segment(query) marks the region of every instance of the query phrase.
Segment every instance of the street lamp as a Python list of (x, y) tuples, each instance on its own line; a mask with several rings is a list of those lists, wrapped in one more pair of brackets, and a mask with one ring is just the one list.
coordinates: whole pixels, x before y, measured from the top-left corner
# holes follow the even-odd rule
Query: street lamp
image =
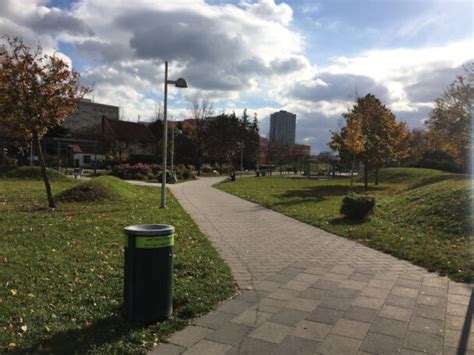
[(175, 80), (168, 80), (168, 63), (169, 62), (165, 61), (165, 70), (164, 93), (164, 116), (163, 125), (164, 123), (163, 132), (163, 151), (162, 174), (161, 197), (161, 208), (166, 208), (166, 179), (167, 157), (167, 90), (168, 84), (173, 84), (179, 88), (187, 88), (188, 86), (186, 80), (182, 78)]

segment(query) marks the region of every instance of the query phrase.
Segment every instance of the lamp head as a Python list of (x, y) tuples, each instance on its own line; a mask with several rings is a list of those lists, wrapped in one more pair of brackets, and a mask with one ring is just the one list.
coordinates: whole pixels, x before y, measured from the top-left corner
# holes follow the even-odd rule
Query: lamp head
[(183, 78), (178, 78), (175, 83), (175, 86), (179, 88), (187, 88), (188, 86), (186, 80)]

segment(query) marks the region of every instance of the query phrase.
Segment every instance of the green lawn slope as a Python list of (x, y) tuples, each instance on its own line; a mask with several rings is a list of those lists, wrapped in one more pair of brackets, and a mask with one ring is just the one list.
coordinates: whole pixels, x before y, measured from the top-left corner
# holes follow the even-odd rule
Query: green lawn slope
[[(208, 311), (218, 302), (234, 294), (234, 282), (229, 269), (209, 242), (173, 197), (168, 195), (168, 209), (160, 209), (160, 190), (156, 188), (132, 186), (112, 177), (102, 177), (83, 183), (71, 179), (52, 183), (55, 196), (66, 196), (54, 211), (44, 208), (45, 195), (43, 183), (38, 180), (12, 179), (0, 179), (0, 285), (0, 323), (2, 327), (0, 334), (0, 353), (9, 348), (19, 353), (83, 354), (88, 353), (113, 354), (144, 353), (165, 336), (187, 325), (191, 318)], [(123, 299), (123, 228), (129, 224), (163, 223), (175, 226), (174, 312), (172, 318), (159, 324), (148, 326), (124, 321), (121, 315)]]
[[(389, 168), (380, 170), (380, 182), (378, 186), (370, 185), (367, 193), (376, 197), (377, 205), (374, 215), (366, 223), (359, 223), (345, 219), (339, 212), (342, 198), (351, 191), (350, 179), (333, 179), (319, 180), (280, 176), (242, 179), (236, 182), (224, 182), (217, 186), (223, 190), (342, 236), (356, 240), (366, 245), (401, 258), (405, 259), (458, 281), (470, 282), (474, 280), (472, 245), (472, 219), (470, 206), (472, 202), (472, 181), (465, 175), (447, 173), (430, 169), (404, 168)], [(360, 176), (355, 181), (352, 191), (365, 194)]]
[(136, 191), (132, 185), (116, 177), (110, 176), (101, 176), (81, 183), (63, 191), (57, 196), (60, 201), (79, 202), (107, 201), (126, 200), (132, 199), (135, 195)]
[[(20, 167), (0, 167), (0, 177), (3, 178), (17, 179), (32, 180), (40, 180), (42, 179), (40, 167), (32, 166), (24, 166)], [(57, 171), (53, 169), (47, 168), (47, 174), (51, 182), (52, 181), (66, 181), (71, 180), (66, 175)]]

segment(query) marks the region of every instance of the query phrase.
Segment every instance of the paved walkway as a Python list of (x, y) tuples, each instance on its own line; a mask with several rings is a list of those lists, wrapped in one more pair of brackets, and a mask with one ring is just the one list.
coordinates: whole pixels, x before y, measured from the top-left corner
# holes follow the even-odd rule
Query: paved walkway
[(154, 350), (154, 354), (416, 354), (426, 353), (463, 354), (474, 353), (474, 328), (472, 324), (472, 310), (474, 306), (471, 286), (452, 282), (411, 264), (300, 222), (210, 187), (221, 178), (204, 178), (196, 181), (169, 186), (173, 194), (190, 214), (230, 266), (240, 289), (240, 295), (219, 305), (214, 311), (196, 320), (188, 327), (172, 336)]

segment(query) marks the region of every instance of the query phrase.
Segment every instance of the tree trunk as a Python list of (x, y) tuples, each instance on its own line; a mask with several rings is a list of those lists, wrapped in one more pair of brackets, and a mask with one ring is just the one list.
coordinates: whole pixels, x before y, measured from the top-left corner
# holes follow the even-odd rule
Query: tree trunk
[(376, 165), (375, 170), (375, 185), (378, 185), (379, 183), (379, 167), (380, 166)]
[(366, 162), (368, 161), (364, 162), (364, 188), (366, 192), (368, 189), (368, 162)]
[(355, 167), (354, 161), (352, 161), (351, 164), (351, 177), (350, 184), (352, 190), (353, 185), (354, 165)]
[(33, 141), (35, 142), (41, 169), (41, 173), (45, 186), (48, 202), (48, 207), (51, 208), (55, 208), (55, 204), (51, 190), (49, 179), (47, 175), (46, 167), (43, 152), (40, 141), (38, 135), (34, 131), (33, 136)]

